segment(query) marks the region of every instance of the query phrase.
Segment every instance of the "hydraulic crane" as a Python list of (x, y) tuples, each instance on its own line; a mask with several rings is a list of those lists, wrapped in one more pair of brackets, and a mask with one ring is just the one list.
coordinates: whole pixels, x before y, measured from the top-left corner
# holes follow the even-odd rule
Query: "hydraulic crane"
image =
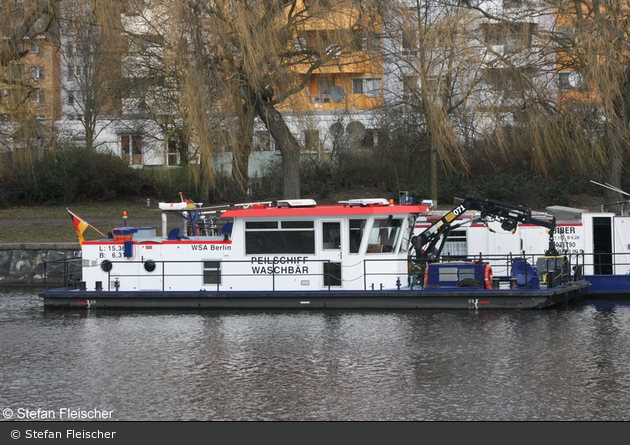
[(532, 217), (531, 209), (524, 207), (490, 199), (469, 196), (464, 199), (456, 199), (458, 205), (435, 222), (428, 228), (418, 235), (413, 237), (411, 241), (412, 248), (410, 252), (410, 260), (414, 263), (414, 268), (423, 274), (427, 264), (439, 261), (445, 241), (452, 229), (462, 224), (454, 224), (466, 211), (475, 210), (480, 213), (476, 217), (487, 223), (493, 221), (500, 221), (502, 229), (513, 233), (519, 223), (540, 225), (549, 229), (549, 243), (548, 248), (545, 252), (545, 256), (559, 256), (553, 238), (556, 226), (555, 216), (549, 220)]

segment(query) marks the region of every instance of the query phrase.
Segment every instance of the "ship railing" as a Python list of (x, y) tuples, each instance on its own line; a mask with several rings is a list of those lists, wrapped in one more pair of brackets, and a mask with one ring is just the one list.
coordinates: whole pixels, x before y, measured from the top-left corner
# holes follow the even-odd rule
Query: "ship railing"
[[(303, 257), (296, 262), (281, 260), (256, 263), (250, 258), (243, 260), (198, 260), (164, 261), (154, 260), (146, 261), (108, 260), (109, 271), (102, 281), (96, 281), (94, 290), (113, 291), (124, 283), (143, 281), (144, 284), (160, 282), (159, 289), (155, 289), (150, 285), (145, 286), (151, 290), (164, 291), (176, 287), (173, 283), (189, 281), (202, 284), (200, 290), (221, 290), (223, 284), (234, 279), (256, 279), (256, 290), (283, 290), (287, 287), (282, 280), (291, 277), (303, 280), (319, 280), (324, 289), (333, 290), (341, 288), (342, 283), (364, 280), (363, 290), (390, 288), (407, 284), (406, 275), (408, 260), (399, 258), (383, 258), (376, 260), (360, 260), (353, 264), (343, 266), (337, 261), (330, 259), (310, 259)], [(64, 275), (63, 279), (64, 283), (71, 283), (67, 287), (86, 290), (86, 284), (81, 273), (81, 261), (72, 261), (68, 259), (66, 268), (56, 265), (55, 279), (45, 281), (45, 289), (60, 282), (57, 275)], [(304, 289), (313, 290), (314, 284), (304, 285)], [(51, 266), (45, 264), (45, 271), (52, 272)], [(191, 266), (203, 265), (200, 273), (198, 267)], [(244, 266), (249, 268), (243, 273)], [(147, 266), (151, 269), (154, 273), (148, 271)]]
[[(413, 263), (407, 259), (395, 258), (368, 258), (359, 260), (355, 264), (341, 266), (338, 261), (327, 259), (315, 259), (301, 258), (297, 264), (282, 263), (281, 261), (264, 263), (253, 270), (251, 258), (244, 260), (143, 261), (112, 260), (105, 281), (95, 283), (95, 290), (113, 291), (123, 280), (150, 283), (149, 290), (164, 291), (175, 287), (174, 282), (190, 279), (190, 282), (203, 283), (198, 290), (222, 290), (222, 285), (234, 278), (251, 279), (256, 278), (257, 290), (284, 290), (285, 285), (281, 280), (291, 277), (303, 280), (319, 279), (325, 289), (339, 289), (342, 283), (361, 280), (363, 290), (376, 290), (409, 287), (418, 276), (413, 269)], [(81, 274), (81, 259), (67, 259), (66, 260), (48, 261), (44, 263), (44, 287), (48, 290), (49, 284), (63, 282), (65, 287), (85, 290), (86, 285)], [(521, 253), (522, 254), (494, 255), (481, 254), (466, 258), (444, 255), (439, 261), (471, 261), (486, 262), (492, 265), (494, 277), (497, 281), (507, 283), (511, 277), (510, 269), (516, 260), (522, 259), (535, 267), (538, 259), (546, 256)], [(574, 279), (584, 268), (583, 255), (572, 254), (567, 256), (567, 264), (569, 268), (562, 271), (553, 270), (553, 285), (565, 283)], [(127, 272), (123, 273), (119, 265), (125, 265), (125, 270), (132, 270), (135, 262), (135, 273)], [(237, 272), (239, 262), (241, 270), (248, 265), (248, 272)], [(203, 264), (202, 271), (190, 266)], [(312, 290), (314, 285), (305, 285), (304, 289)], [(295, 267), (301, 267), (300, 273), (295, 273)], [(418, 284), (424, 285), (424, 280), (418, 280)], [(155, 273), (148, 271), (149, 264)], [(525, 274), (529, 273), (529, 269), (525, 268)], [(321, 267), (313, 267), (318, 263)]]
[[(517, 253), (497, 254), (457, 255), (444, 254), (437, 260), (427, 260), (428, 263), (439, 261), (443, 263), (456, 262), (489, 263), (493, 272), (493, 287), (519, 287), (518, 282), (524, 282), (529, 287), (534, 279), (542, 287), (553, 287), (571, 282), (582, 278), (584, 267), (584, 256), (580, 253), (563, 254), (556, 256), (543, 253), (532, 254), (524, 252)], [(424, 271), (418, 266), (422, 263), (412, 262), (412, 266), (415, 270), (414, 278), (418, 285), (424, 285)], [(480, 281), (479, 286), (483, 287), (486, 283)], [(532, 267), (524, 267), (524, 263)], [(517, 278), (515, 274), (521, 275)]]
[(82, 258), (65, 258), (67, 259), (49, 260), (43, 262), (43, 266), (44, 288), (47, 289), (52, 285), (57, 286), (61, 283), (67, 289), (78, 288), (82, 275)]
[(582, 272), (585, 275), (619, 275), (630, 274), (630, 252), (612, 253), (608, 252), (586, 253), (581, 252), (580, 254), (584, 257), (584, 264)]
[[(249, 258), (245, 260), (211, 260), (153, 261), (156, 270), (160, 274), (150, 275), (143, 273), (121, 273), (115, 265), (125, 263), (126, 269), (131, 270), (130, 264), (135, 263), (141, 267), (142, 261), (110, 261), (111, 269), (108, 273), (104, 290), (115, 290), (117, 281), (132, 280), (161, 279), (161, 290), (165, 291), (176, 280), (189, 280), (203, 283), (201, 290), (222, 290), (222, 285), (234, 278), (256, 279), (256, 290), (265, 291), (290, 290), (282, 282), (283, 278), (297, 277), (301, 280), (322, 280), (324, 290), (332, 290), (341, 288), (342, 282), (354, 281), (362, 278), (366, 281), (363, 286), (363, 290), (371, 290), (395, 287), (402, 279), (407, 269), (407, 260), (398, 258), (384, 258), (372, 261), (363, 260), (351, 265), (342, 265), (337, 261), (329, 259), (315, 259), (301, 258), (297, 261), (280, 259), (276, 261), (266, 261), (258, 263)], [(204, 270), (200, 273), (191, 271), (191, 265), (197, 265), (204, 262)], [(389, 282), (386, 286), (380, 283), (376, 286), (370, 282), (379, 278)], [(250, 267), (248, 272), (238, 272), (234, 269), (242, 270), (243, 266)], [(315, 286), (305, 285), (304, 290), (313, 290)], [(362, 266), (363, 273), (359, 272)]]

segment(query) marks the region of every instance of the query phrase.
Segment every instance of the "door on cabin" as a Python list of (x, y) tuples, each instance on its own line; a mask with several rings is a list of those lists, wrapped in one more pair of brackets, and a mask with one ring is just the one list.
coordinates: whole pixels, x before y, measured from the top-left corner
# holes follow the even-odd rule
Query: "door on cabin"
[(326, 220), (321, 222), (321, 237), (320, 256), (322, 260), (323, 288), (338, 287), (342, 286), (342, 241), (341, 220)]

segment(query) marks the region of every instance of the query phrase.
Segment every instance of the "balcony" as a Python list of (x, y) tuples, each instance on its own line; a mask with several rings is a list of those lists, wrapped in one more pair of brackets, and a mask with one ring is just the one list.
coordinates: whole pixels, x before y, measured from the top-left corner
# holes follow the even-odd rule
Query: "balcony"
[(330, 103), (331, 101), (331, 95), (329, 94), (309, 94), (309, 101), (312, 103)]

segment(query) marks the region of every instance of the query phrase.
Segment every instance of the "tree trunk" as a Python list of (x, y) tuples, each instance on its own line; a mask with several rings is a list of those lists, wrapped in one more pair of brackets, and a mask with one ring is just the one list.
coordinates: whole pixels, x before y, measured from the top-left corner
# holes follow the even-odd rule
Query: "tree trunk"
[(428, 191), (429, 199), (433, 200), (434, 205), (437, 205), (438, 191), (437, 167), (438, 161), (438, 157), (437, 146), (434, 138), (432, 136), (430, 139), (429, 166), (428, 183)]
[(283, 199), (300, 199), (300, 146), (289, 130), (280, 112), (266, 101), (259, 101), (256, 107), (257, 114), (264, 123), (273, 138), (282, 156), (283, 194)]
[(234, 188), (237, 194), (241, 196), (246, 196), (249, 184), (249, 159), (251, 152), (255, 116), (253, 111), (246, 101), (240, 111), (239, 115), (237, 136), (232, 148), (233, 161), (232, 164), (232, 179)]
[[(618, 127), (620, 127), (619, 123), (615, 123), (614, 127), (611, 131), (611, 136), (609, 142), (609, 176), (608, 180), (610, 184), (617, 188), (621, 188), (621, 182), (623, 165), (624, 149), (627, 140), (624, 129)], [(608, 199), (617, 200), (621, 200), (623, 197), (618, 193), (612, 192)]]

